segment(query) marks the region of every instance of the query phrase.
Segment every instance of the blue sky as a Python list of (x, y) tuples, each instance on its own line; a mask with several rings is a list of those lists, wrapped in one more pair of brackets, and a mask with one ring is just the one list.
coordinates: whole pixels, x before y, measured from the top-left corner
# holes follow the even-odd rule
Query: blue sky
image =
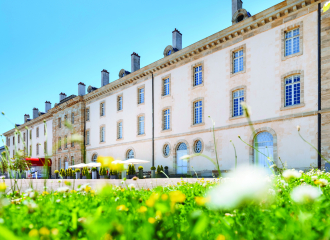
[[(21, 124), (24, 120), (24, 114), (32, 114), (32, 108), (37, 107), (40, 111), (44, 111), (46, 101), (51, 101), (53, 107), (59, 100), (59, 93), (63, 92), (68, 95), (77, 94), (77, 84), (80, 82), (97, 87), (101, 84), (101, 69), (107, 69), (110, 73), (110, 81), (118, 80), (118, 74), (121, 68), (130, 70), (130, 56), (132, 52), (137, 52), (141, 57), (141, 68), (163, 57), (162, 53), (166, 46), (171, 44), (171, 33), (176, 27), (183, 35), (183, 47), (188, 46), (231, 25), (231, 0), (208, 0), (204, 2), (187, 0), (172, 0), (162, 1), (146, 0), (142, 1), (124, 0), (119, 1), (105, 0), (28, 0), (0, 0), (0, 112), (5, 112), (7, 117), (14, 123)], [(281, 2), (280, 0), (243, 0), (243, 7), (253, 15)], [(13, 124), (0, 115), (0, 134), (13, 128)]]

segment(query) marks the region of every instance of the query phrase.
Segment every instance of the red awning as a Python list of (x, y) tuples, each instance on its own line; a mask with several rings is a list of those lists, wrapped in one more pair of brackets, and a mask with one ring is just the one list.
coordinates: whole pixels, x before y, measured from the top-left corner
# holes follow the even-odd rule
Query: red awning
[[(31, 166), (44, 166), (45, 164), (45, 158), (26, 158), (26, 160), (31, 162)], [(48, 166), (51, 166), (52, 164), (52, 163), (51, 159), (47, 159), (48, 161)]]

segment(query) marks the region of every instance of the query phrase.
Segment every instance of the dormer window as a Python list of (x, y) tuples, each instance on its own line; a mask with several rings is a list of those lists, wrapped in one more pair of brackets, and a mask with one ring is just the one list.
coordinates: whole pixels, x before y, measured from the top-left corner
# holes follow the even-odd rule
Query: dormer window
[(125, 73), (122, 73), (121, 77), (124, 77), (125, 75)]
[(172, 51), (173, 50), (169, 50), (167, 53), (167, 56), (171, 55)]
[(244, 21), (244, 15), (239, 15), (237, 18), (237, 23), (242, 21), (243, 19)]

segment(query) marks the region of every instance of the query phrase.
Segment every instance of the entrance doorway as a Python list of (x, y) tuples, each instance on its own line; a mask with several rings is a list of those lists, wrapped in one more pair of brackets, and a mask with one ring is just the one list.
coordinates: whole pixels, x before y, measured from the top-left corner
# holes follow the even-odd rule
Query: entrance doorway
[(188, 154), (188, 152), (187, 147), (185, 143), (180, 143), (177, 148), (176, 150), (177, 170), (177, 174), (187, 174), (188, 166), (188, 160), (184, 160), (180, 159), (182, 157)]
[[(274, 160), (273, 155), (274, 155), (273, 148), (273, 135), (268, 132), (261, 132), (255, 137), (254, 142), (254, 147), (259, 150), (258, 151), (254, 150), (254, 163), (265, 168), (267, 172), (271, 173), (271, 169), (269, 167), (274, 164), (273, 163), (272, 161)], [(268, 156), (271, 160), (270, 162), (267, 158)]]

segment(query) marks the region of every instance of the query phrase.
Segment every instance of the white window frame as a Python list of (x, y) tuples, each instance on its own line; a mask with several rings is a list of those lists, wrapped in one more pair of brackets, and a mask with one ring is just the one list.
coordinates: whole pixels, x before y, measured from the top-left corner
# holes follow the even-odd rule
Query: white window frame
[(121, 95), (119, 96), (118, 97), (118, 111), (124, 110), (123, 109), (123, 96)]
[(138, 135), (142, 135), (145, 134), (145, 127), (144, 123), (145, 125), (144, 120), (145, 120), (144, 115), (143, 116), (139, 116), (138, 119)]
[(122, 139), (123, 137), (123, 122), (121, 121), (117, 123), (117, 130), (118, 128), (117, 132), (118, 131), (117, 135), (117, 139)]
[(194, 79), (193, 86), (198, 86), (203, 84), (203, 65), (201, 64), (202, 65), (195, 66), (193, 69)]
[(101, 132), (100, 141), (101, 142), (103, 142), (101, 143), (105, 142), (105, 128), (103, 125), (101, 128), (100, 134)]
[[(239, 89), (232, 92), (232, 108), (233, 113), (232, 117), (238, 117), (243, 115), (243, 108), (241, 104), (241, 103), (245, 101), (245, 93), (244, 89)], [(237, 100), (237, 106), (235, 105), (235, 101)], [(236, 114), (236, 106), (238, 108)], [(236, 96), (237, 92), (239, 94)], [(241, 95), (242, 94), (244, 95)]]
[(100, 115), (102, 118), (105, 114), (104, 113), (104, 109), (105, 103), (103, 102), (99, 104), (101, 105), (100, 108)]
[(194, 120), (193, 118), (194, 125), (198, 124), (202, 124), (203, 122), (203, 100), (198, 100), (193, 103), (194, 105)]
[[(301, 103), (301, 88), (302, 86), (301, 81), (301, 77), (298, 73), (298, 75), (293, 75), (285, 78), (285, 84), (284, 92), (285, 100), (285, 107), (293, 106), (302, 104)], [(291, 87), (291, 103), (293, 104), (287, 104), (288, 96), (286, 95), (288, 95), (287, 91), (287, 87)], [(295, 99), (296, 97), (298, 98), (299, 96), (299, 103), (295, 103)], [(295, 87), (299, 87), (299, 93), (295, 93), (296, 90)], [(296, 77), (300, 78), (299, 79), (299, 81), (294, 82)], [(291, 81), (291, 83), (287, 83), (287, 80)], [(299, 94), (298, 95), (298, 96), (295, 95)]]
[(171, 128), (171, 121), (170, 117), (171, 111), (168, 107), (167, 109), (163, 110), (163, 130), (170, 130)]
[(145, 89), (146, 88), (142, 87), (138, 89), (138, 104), (143, 104), (145, 101)]
[[(285, 46), (284, 44), (285, 50), (285, 57), (290, 56), (296, 54), (300, 52), (300, 29), (299, 27), (292, 30), (285, 32)], [(297, 44), (296, 48), (293, 47), (295, 47), (295, 43)], [(294, 52), (294, 50), (297, 50), (298, 48), (298, 51)], [(291, 34), (291, 36), (287, 36)], [(288, 54), (288, 50), (290, 50), (289, 52)], [(296, 39), (296, 43), (295, 41)]]
[(86, 133), (86, 145), (89, 145), (90, 143), (90, 131), (89, 129)]
[(164, 89), (163, 93), (163, 96), (167, 96), (170, 95), (170, 79), (169, 77), (164, 79), (163, 80), (163, 91)]
[(233, 52), (233, 72), (234, 74), (240, 72), (244, 71), (244, 49), (240, 49), (240, 50)]

